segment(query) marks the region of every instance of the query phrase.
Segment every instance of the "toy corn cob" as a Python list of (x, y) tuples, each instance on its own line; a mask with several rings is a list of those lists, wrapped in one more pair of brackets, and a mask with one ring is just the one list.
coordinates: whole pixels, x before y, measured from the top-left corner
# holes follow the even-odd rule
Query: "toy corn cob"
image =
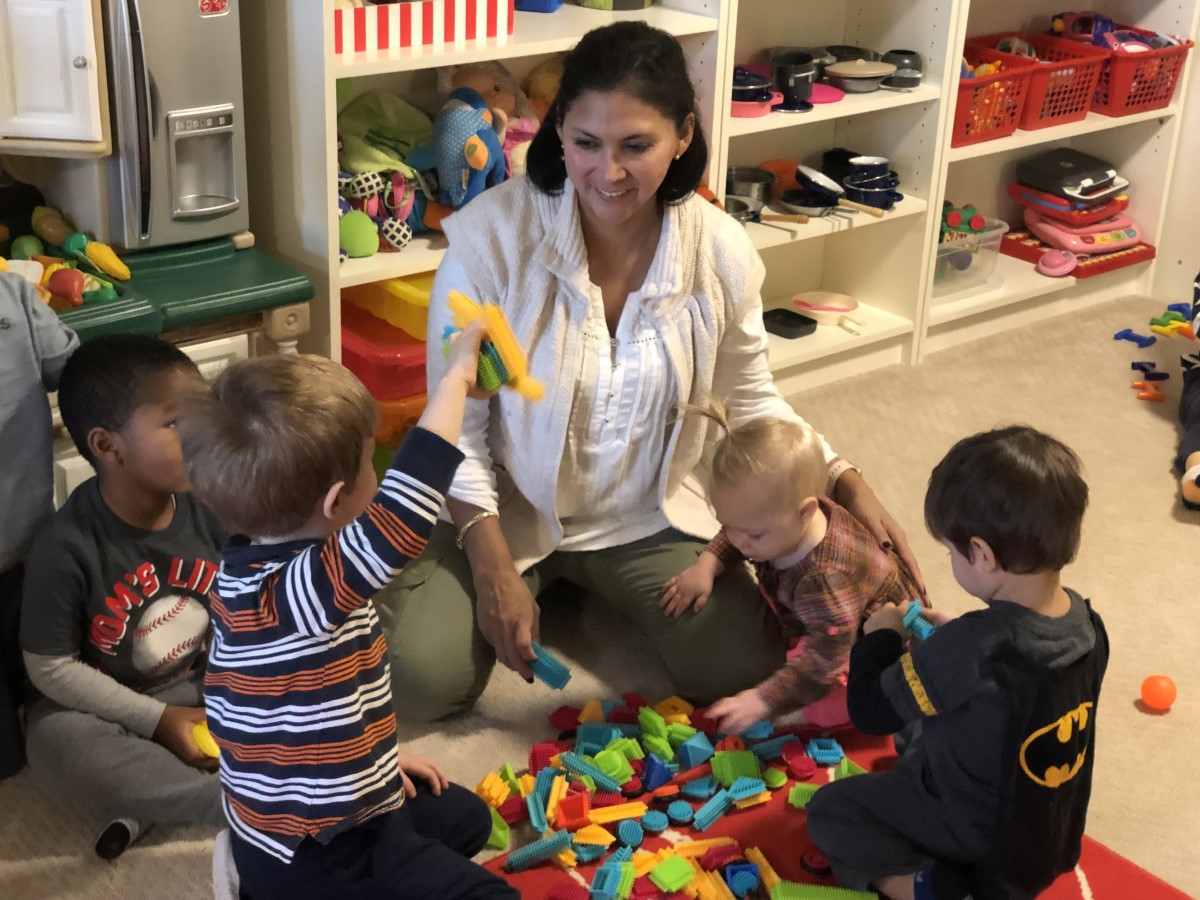
[(488, 336), (480, 348), (477, 380), (480, 387), (491, 391), (505, 384), (530, 400), (538, 401), (544, 396), (544, 385), (540, 381), (529, 376), (527, 358), (520, 347), (503, 311), (494, 304), (479, 305), (459, 291), (449, 291), (448, 304), (456, 326), (461, 330), (478, 318), (483, 318)]

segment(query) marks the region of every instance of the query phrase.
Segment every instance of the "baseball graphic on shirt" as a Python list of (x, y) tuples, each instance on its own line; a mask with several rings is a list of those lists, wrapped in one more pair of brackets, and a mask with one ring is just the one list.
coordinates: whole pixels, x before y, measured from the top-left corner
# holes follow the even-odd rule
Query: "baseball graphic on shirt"
[(146, 608), (137, 628), (133, 633), (132, 660), (135, 667), (142, 674), (152, 678), (168, 675), (189, 665), (201, 648), (210, 623), (207, 609), (195, 598), (179, 595), (168, 595), (155, 601)]

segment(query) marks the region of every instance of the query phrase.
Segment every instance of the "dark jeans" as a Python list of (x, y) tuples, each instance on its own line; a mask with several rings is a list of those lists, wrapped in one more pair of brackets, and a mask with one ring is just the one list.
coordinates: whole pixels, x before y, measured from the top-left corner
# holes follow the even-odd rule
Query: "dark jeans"
[(289, 865), (241, 840), (235, 831), (231, 832), (233, 856), (238, 872), (243, 900), (330, 900), (335, 897), (356, 900), (464, 900), (468, 898), (499, 898), (519, 900), (519, 893), (501, 879), (471, 861), (471, 857), (482, 849), (491, 831), (491, 814), (481, 799), (456, 783), (436, 797), (418, 780), (418, 793), (400, 808), (335, 836), (327, 845), (310, 838), (303, 840)]
[(1192, 454), (1200, 451), (1200, 366), (1183, 373), (1183, 387), (1179, 409), (1179, 417), (1182, 430), (1176, 466), (1181, 475), (1186, 469), (1186, 459)]
[(26, 678), (19, 645), (19, 618), (23, 569), (20, 564), (13, 568), (0, 573), (0, 780), (13, 776), (24, 767), (26, 761), (24, 742), (19, 709), (23, 702), (24, 684)]

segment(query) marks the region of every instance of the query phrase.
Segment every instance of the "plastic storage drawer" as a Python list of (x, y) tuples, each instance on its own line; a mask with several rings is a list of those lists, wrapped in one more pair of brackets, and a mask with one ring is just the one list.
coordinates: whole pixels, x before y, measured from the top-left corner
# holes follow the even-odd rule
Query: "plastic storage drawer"
[(973, 286), (983, 285), (991, 278), (997, 263), (1001, 241), (1009, 226), (1003, 221), (988, 218), (984, 231), (965, 236), (959, 240), (937, 244), (934, 272), (934, 295), (939, 295), (957, 292)]
[(424, 343), (349, 303), (343, 303), (342, 308), (342, 363), (358, 377), (377, 400), (394, 400), (426, 393), (426, 348)]
[(409, 428), (416, 424), (426, 406), (427, 396), (423, 393), (418, 395), (392, 400), (376, 400), (380, 417), (374, 434), (378, 445), (390, 444), (393, 448), (397, 445)]
[(418, 340), (426, 340), (429, 302), (434, 273), (429, 272), (346, 288), (342, 292), (342, 298), (399, 328)]

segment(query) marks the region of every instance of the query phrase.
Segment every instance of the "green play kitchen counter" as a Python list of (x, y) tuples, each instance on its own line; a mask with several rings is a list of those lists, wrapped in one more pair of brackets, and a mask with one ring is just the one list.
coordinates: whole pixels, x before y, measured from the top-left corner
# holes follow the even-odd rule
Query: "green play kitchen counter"
[(114, 282), (120, 296), (119, 300), (89, 304), (61, 313), (61, 317), (84, 341), (102, 334), (131, 332), (156, 335), (312, 300), (315, 290), (310, 278), (252, 248), (236, 249), (230, 238), (120, 255), (132, 274), (127, 282)]

